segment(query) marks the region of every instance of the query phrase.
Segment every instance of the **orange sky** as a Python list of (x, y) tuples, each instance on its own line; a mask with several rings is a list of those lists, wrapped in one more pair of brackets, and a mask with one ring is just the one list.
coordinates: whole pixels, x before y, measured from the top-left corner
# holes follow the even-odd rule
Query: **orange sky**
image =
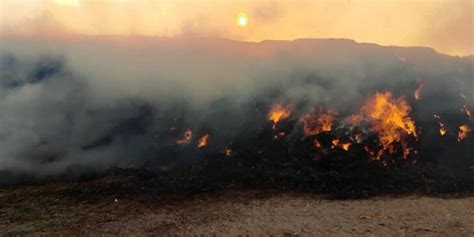
[[(441, 52), (454, 55), (474, 55), (474, 29), (473, 23), (474, 1), (470, 0), (311, 0), (278, 1), (260, 0), (247, 1), (237, 0), (229, 1), (217, 0), (0, 0), (0, 27), (2, 35), (14, 34), (45, 35), (64, 33), (95, 35), (146, 35), (171, 37), (185, 35), (212, 37), (220, 37), (238, 40), (257, 41), (268, 39), (325, 38), (349, 38), (361, 42), (377, 43), (383, 45), (414, 46), (425, 46), (432, 47)], [(242, 12), (248, 16), (248, 25), (244, 27), (237, 27), (235, 18)]]

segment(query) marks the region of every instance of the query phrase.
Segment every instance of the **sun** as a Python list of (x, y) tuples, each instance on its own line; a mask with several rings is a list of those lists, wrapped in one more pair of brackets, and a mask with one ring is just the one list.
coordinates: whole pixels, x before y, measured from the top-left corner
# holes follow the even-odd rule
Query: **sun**
[(246, 27), (248, 23), (248, 18), (246, 14), (242, 12), (240, 13), (239, 13), (237, 17), (237, 21), (236, 22), (239, 27)]

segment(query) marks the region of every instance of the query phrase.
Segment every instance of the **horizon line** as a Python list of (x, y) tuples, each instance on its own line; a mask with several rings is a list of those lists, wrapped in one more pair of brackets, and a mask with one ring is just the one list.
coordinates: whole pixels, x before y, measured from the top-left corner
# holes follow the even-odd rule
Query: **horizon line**
[(187, 39), (218, 40), (254, 44), (258, 44), (268, 42), (291, 42), (307, 40), (338, 40), (351, 41), (356, 44), (367, 44), (382, 47), (411, 48), (424, 48), (432, 50), (439, 54), (454, 57), (467, 58), (474, 57), (474, 54), (469, 54), (463, 55), (457, 54), (453, 54), (442, 52), (433, 47), (420, 45), (394, 45), (371, 42), (357, 41), (356, 39), (346, 38), (338, 38), (334, 37), (322, 38), (311, 37), (305, 38), (306, 37), (290, 39), (271, 39), (255, 40), (233, 39), (224, 37), (186, 34), (171, 36), (148, 35), (140, 34), (89, 34), (67, 33), (41, 34), (0, 34), (0, 39), (20, 38), (23, 39), (38, 39), (61, 40), (79, 40), (82, 38), (107, 38), (111, 39), (142, 38), (146, 38), (166, 40)]

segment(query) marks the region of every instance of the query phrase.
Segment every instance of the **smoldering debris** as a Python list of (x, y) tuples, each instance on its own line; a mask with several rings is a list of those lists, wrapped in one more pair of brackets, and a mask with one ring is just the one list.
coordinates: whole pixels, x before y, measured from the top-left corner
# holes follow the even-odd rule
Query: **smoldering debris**
[[(225, 174), (253, 173), (274, 181), (282, 172), (310, 174), (317, 171), (346, 170), (367, 165), (396, 170), (429, 165), (450, 174), (471, 177), (473, 136), (468, 129), (459, 129), (464, 125), (472, 130), (474, 123), (468, 113), (474, 106), (472, 59), (447, 56), (426, 48), (399, 48), (357, 43), (349, 40), (305, 40), (251, 43), (211, 39), (131, 39), (124, 44), (110, 39), (99, 40), (93, 44), (86, 39), (58, 41), (53, 49), (40, 40), (5, 40), (1, 49), (0, 73), (0, 171), (10, 174), (0, 182), (11, 182), (19, 176), (35, 179), (72, 174), (100, 173), (113, 168), (145, 168), (164, 172), (205, 164), (227, 165)], [(383, 97), (382, 112), (373, 112), (378, 108), (367, 109), (367, 98), (376, 98), (373, 103), (378, 106), (376, 95), (387, 95)], [(268, 119), (274, 105), (280, 105), (289, 111)], [(441, 118), (447, 134), (438, 134)], [(350, 124), (347, 119), (360, 117), (359, 124)], [(314, 128), (330, 121), (331, 126), (318, 130)], [(322, 115), (335, 110), (329, 118)], [(305, 134), (305, 129), (312, 129), (313, 133)], [(467, 133), (463, 139), (459, 139), (461, 132)]]

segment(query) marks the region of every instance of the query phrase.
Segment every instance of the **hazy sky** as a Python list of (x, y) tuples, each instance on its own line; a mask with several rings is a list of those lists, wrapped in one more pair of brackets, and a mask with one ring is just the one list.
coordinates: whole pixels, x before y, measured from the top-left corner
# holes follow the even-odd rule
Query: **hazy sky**
[[(228, 38), (237, 40), (256, 41), (267, 39), (324, 38), (349, 38), (361, 42), (377, 43), (383, 45), (416, 46), (425, 46), (432, 47), (441, 52), (456, 55), (467, 55), (474, 54), (473, 27), (474, 0), (346, 0), (280, 1), (258, 0), (249, 1), (197, 0), (0, 0), (0, 20), (1, 34), (52, 35), (67, 33), (95, 35), (145, 35), (170, 37), (184, 35)], [(240, 28), (235, 21), (240, 12), (248, 16), (248, 25)]]

